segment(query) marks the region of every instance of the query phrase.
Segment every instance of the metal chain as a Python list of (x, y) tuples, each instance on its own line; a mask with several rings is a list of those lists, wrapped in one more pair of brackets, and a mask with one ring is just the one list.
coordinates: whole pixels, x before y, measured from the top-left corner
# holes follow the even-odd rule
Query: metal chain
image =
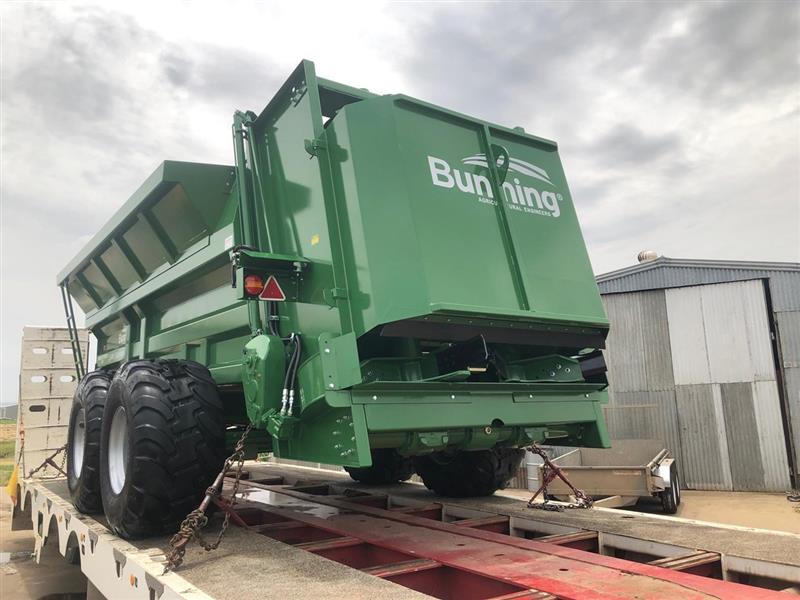
[(19, 469), (21, 465), (21, 471), (24, 478), (25, 470), (25, 455), (24, 451), (25, 445), (25, 435), (24, 426), (21, 425), (19, 431), (19, 437), (20, 445), (16, 463), (15, 465), (15, 469)]
[[(540, 447), (534, 443), (526, 449), (538, 455), (543, 459), (544, 465), (542, 472), (542, 482), (540, 486), (529, 500), (527, 506), (532, 508), (557, 512), (561, 512), (566, 509), (585, 509), (592, 508), (594, 501), (592, 498), (576, 487), (570, 482), (559, 467), (552, 462), (546, 452)], [(548, 485), (556, 478), (561, 479), (571, 490), (576, 502), (567, 504), (550, 504), (547, 491)], [(539, 503), (533, 502), (540, 493), (543, 495), (543, 501)]]
[(65, 443), (65, 444), (62, 449), (63, 451), (61, 462), (59, 468), (62, 474), (66, 476), (65, 465), (68, 452), (67, 453), (68, 443)]
[[(60, 471), (62, 475), (66, 475), (64, 468), (67, 452), (66, 453), (67, 444), (65, 444), (48, 457), (37, 467), (28, 473), (28, 479), (44, 468), (45, 469), (51, 464)], [(52, 461), (56, 456), (63, 451), (60, 467), (56, 466)]]
[[(212, 485), (206, 490), (206, 494), (199, 507), (188, 514), (181, 524), (178, 531), (170, 540), (165, 573), (182, 565), (186, 550), (186, 546), (191, 539), (195, 539), (205, 551), (211, 551), (217, 549), (220, 545), (229, 525), (232, 507), (235, 504), (244, 463), (244, 445), (253, 426), (249, 423), (235, 446), (234, 451), (226, 460), (222, 469)], [(215, 541), (207, 542), (201, 532), (208, 522), (206, 511), (211, 501), (222, 498), (222, 491), (225, 475), (230, 469), (236, 463), (235, 477), (230, 499), (220, 531)]]

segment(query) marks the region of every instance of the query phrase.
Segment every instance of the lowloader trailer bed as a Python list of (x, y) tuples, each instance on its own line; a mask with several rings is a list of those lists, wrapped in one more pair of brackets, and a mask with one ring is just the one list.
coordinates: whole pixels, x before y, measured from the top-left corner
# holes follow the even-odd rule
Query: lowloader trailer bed
[[(737, 598), (786, 598), (800, 586), (800, 535), (724, 526), (609, 509), (571, 510), (558, 513), (529, 509), (523, 500), (502, 495), (478, 499), (439, 499), (417, 484), (400, 484), (378, 488), (356, 483), (336, 472), (285, 465), (248, 463), (228, 532), (219, 549), (207, 554), (194, 542), (188, 547), (184, 566), (164, 575), (166, 536), (130, 542), (113, 535), (102, 520), (79, 514), (71, 505), (65, 480), (22, 481), (15, 524), (28, 517), (36, 532), (36, 555), (57, 545), (59, 553), (78, 563), (91, 584), (108, 598), (141, 598), (150, 600), (277, 597), (282, 598), (445, 598), (474, 599)], [(218, 513), (204, 533), (213, 541), (222, 518)]]

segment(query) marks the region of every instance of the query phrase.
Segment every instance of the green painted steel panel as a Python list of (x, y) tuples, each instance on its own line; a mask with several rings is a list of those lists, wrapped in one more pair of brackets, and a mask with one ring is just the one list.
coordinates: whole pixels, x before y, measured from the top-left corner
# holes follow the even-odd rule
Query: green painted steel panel
[(178, 253), (182, 253), (194, 243), (206, 236), (208, 232), (206, 225), (198, 211), (191, 203), (183, 186), (179, 184), (175, 186), (153, 205), (151, 211), (158, 223), (162, 224), (169, 238), (170, 242)]
[(141, 281), (135, 268), (125, 256), (119, 246), (115, 244), (110, 244), (106, 250), (99, 255), (103, 263), (112, 274), (123, 291), (128, 289), (135, 283)]
[(548, 147), (528, 137), (492, 129), (492, 140), (507, 147), (511, 157), (511, 165), (503, 191), (509, 197), (504, 200), (509, 210), (509, 224), (522, 271), (532, 310), (541, 316), (605, 325), (607, 322), (572, 199), (556, 147)]
[(349, 218), (346, 256), (353, 261), (359, 289), (370, 300), (362, 305), (360, 334), (383, 323), (426, 314), (436, 310), (470, 313), (481, 316), (541, 319), (608, 327), (555, 145), (536, 138), (494, 130), (493, 140), (508, 146), (513, 161), (503, 191), (513, 246), (521, 267), (521, 278), (531, 309), (526, 310), (514, 290), (514, 270), (505, 251), (496, 198), (486, 165), (483, 123), (464, 119), (404, 97), (392, 96), (366, 100), (344, 107), (326, 130), (330, 152), (335, 158), (339, 193)]

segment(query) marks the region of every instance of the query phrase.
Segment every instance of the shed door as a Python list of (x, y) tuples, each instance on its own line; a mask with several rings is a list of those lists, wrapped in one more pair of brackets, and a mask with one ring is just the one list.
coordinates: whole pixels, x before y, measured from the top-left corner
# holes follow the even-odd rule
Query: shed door
[(782, 490), (790, 487), (788, 463), (764, 288), (761, 280), (738, 282), (670, 289), (665, 290), (670, 342), (674, 375), (679, 434), (681, 443), (684, 483), (688, 488), (732, 490)]

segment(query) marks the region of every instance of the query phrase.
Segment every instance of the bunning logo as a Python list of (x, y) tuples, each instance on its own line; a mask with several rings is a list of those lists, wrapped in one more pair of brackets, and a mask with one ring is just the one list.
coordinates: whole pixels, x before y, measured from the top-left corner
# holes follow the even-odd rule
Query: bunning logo
[[(560, 217), (560, 202), (563, 196), (553, 191), (544, 191), (524, 184), (524, 178), (534, 179), (551, 187), (555, 187), (548, 174), (543, 168), (510, 156), (508, 172), (523, 176), (523, 183), (518, 176), (511, 181), (505, 181), (502, 186), (504, 198), (508, 207), (514, 210), (551, 217)], [(479, 201), (490, 204), (497, 204), (488, 177), (453, 168), (443, 159), (428, 155), (428, 162), (433, 185), (449, 189), (456, 187), (463, 192), (476, 195)], [(461, 161), (464, 165), (479, 166), (488, 170), (485, 153), (464, 157)]]

